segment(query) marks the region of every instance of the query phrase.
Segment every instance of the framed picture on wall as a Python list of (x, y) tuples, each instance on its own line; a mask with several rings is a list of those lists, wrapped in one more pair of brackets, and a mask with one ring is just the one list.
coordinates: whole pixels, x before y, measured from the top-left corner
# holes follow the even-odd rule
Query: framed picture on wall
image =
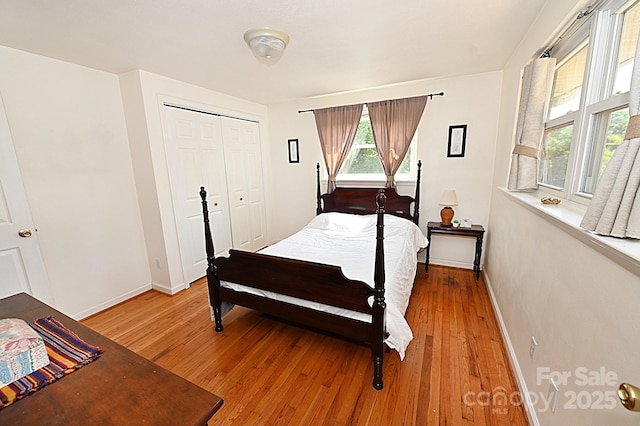
[(299, 163), (299, 152), (298, 139), (289, 139), (288, 141), (288, 145), (289, 163)]
[(466, 124), (462, 125), (455, 125), (449, 126), (448, 144), (447, 153), (447, 157), (464, 157), (465, 153), (467, 126)]

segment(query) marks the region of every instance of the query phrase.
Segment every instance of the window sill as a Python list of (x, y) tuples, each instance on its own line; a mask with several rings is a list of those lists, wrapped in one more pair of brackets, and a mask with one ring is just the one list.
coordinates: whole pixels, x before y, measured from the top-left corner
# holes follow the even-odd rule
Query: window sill
[(586, 207), (569, 201), (563, 200), (561, 204), (555, 205), (545, 205), (540, 202), (541, 195), (536, 192), (512, 192), (503, 187), (498, 187), (506, 196), (564, 231), (636, 275), (640, 276), (640, 240), (615, 238), (602, 236), (583, 230), (579, 225), (586, 210)]

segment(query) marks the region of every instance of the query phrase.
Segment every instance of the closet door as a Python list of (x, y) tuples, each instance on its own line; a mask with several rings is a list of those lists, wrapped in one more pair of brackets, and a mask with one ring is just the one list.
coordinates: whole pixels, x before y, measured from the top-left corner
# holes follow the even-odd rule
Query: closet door
[(267, 245), (266, 228), (266, 211), (264, 197), (260, 139), (258, 123), (228, 118), (221, 118), (223, 135), (231, 220), (233, 244), (234, 248), (252, 251), (259, 250)]
[(168, 135), (167, 151), (174, 208), (184, 275), (187, 283), (193, 282), (206, 274), (206, 259), (201, 202), (199, 191), (201, 186), (206, 187), (210, 221), (216, 256), (226, 255), (231, 247), (231, 235), (225, 165), (220, 118), (209, 114), (183, 110), (165, 106)]

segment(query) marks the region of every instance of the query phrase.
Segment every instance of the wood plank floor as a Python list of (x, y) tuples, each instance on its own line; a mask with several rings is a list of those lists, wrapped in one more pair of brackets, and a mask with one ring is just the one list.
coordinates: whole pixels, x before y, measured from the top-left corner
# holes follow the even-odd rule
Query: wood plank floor
[(177, 374), (222, 397), (225, 403), (209, 424), (270, 425), (306, 425), (310, 424), (353, 425), (523, 425), (528, 423), (522, 405), (518, 404), (518, 391), (483, 278), (478, 281), (470, 270), (431, 266), (428, 274), (424, 272), (424, 265), (420, 265), (406, 317), (415, 335), (402, 362), (394, 350), (385, 355), (383, 391), (375, 391), (371, 386), (373, 368), (369, 348), (286, 324), (238, 306), (224, 318), (225, 332), (215, 333), (209, 314), (206, 283), (200, 280), (189, 289), (172, 296), (150, 291), (84, 320), (84, 324)]

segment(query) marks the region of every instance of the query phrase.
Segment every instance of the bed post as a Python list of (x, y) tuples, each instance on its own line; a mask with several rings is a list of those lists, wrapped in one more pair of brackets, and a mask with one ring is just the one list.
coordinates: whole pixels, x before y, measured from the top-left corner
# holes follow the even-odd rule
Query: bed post
[(316, 215), (318, 215), (322, 213), (321, 193), (320, 180), (320, 163), (318, 162), (316, 166), (317, 189), (317, 204)]
[(416, 189), (414, 200), (414, 216), (413, 220), (416, 225), (419, 225), (418, 221), (419, 221), (420, 194), (421, 169), (422, 164), (420, 159), (418, 162)]
[(385, 291), (384, 244), (384, 218), (386, 198), (384, 189), (380, 189), (376, 198), (377, 210), (377, 228), (375, 260), (374, 281), (373, 321), (373, 334), (372, 351), (374, 367), (373, 387), (377, 390), (383, 389), (382, 371), (384, 351), (385, 315), (386, 304), (384, 295)]
[(216, 333), (223, 331), (221, 309), (221, 302), (219, 294), (219, 289), (220, 283), (217, 277), (215, 262), (215, 254), (212, 236), (211, 234), (207, 203), (206, 198), (207, 193), (204, 187), (201, 187), (200, 191), (200, 195), (202, 202), (202, 206), (204, 225), (205, 243), (207, 262), (207, 281), (208, 285), (210, 306), (212, 306), (214, 315)]

